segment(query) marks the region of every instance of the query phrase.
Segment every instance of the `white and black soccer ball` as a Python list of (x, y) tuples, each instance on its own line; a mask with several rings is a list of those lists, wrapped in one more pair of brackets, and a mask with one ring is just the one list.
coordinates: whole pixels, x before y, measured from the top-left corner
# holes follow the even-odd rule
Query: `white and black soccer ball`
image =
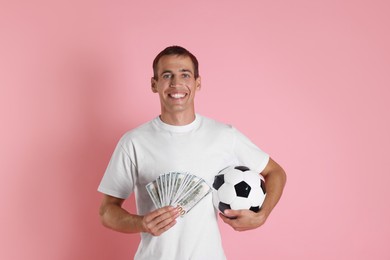
[(247, 166), (230, 166), (220, 171), (218, 175), (215, 176), (213, 184), (213, 203), (216, 209), (223, 213), (227, 209), (239, 210), (242, 209), (248, 209), (257, 212), (260, 210), (266, 195), (265, 182), (263, 177), (259, 173), (252, 171)]

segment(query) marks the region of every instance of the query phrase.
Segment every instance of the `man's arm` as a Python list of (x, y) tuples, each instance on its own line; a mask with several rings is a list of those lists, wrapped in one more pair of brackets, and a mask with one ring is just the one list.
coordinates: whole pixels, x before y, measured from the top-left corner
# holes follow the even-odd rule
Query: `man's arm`
[(107, 195), (104, 195), (99, 213), (103, 225), (114, 230), (125, 233), (133, 233), (146, 232), (156, 236), (160, 235), (176, 224), (176, 218), (180, 215), (176, 208), (168, 206), (155, 210), (144, 216), (142, 216), (131, 214), (121, 207), (124, 201), (125, 200)]
[(278, 202), (282, 194), (286, 181), (286, 175), (282, 167), (278, 165), (275, 161), (270, 158), (268, 163), (266, 167), (261, 174), (264, 176), (265, 180), (266, 190), (267, 194), (260, 211), (256, 213), (252, 211), (248, 210), (224, 210), (225, 217), (222, 213), (220, 215), (224, 222), (228, 224), (233, 228), (238, 231), (242, 231), (249, 230), (259, 227), (264, 224), (266, 220)]

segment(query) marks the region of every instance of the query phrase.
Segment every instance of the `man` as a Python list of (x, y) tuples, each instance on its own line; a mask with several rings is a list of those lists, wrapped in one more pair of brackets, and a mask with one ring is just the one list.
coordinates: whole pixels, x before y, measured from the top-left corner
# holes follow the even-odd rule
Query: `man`
[[(141, 232), (141, 241), (135, 259), (187, 259), (212, 260), (225, 259), (217, 222), (218, 217), (213, 205), (210, 193), (183, 217), (179, 217), (180, 213), (176, 208), (169, 206), (156, 209), (146, 190), (145, 185), (154, 180), (162, 173), (175, 172), (184, 172), (196, 175), (202, 178), (211, 186), (215, 175), (222, 169), (230, 165), (243, 165), (262, 174), (266, 181), (267, 196), (260, 211), (256, 213), (249, 210), (227, 210), (219, 217), (237, 231), (255, 229), (263, 224), (280, 198), (285, 184), (286, 176), (282, 168), (236, 129), (199, 115), (195, 113), (194, 99), (201, 86), (197, 58), (187, 50), (176, 45), (165, 49), (156, 57), (153, 63), (154, 75), (151, 80), (151, 90), (160, 96), (161, 114), (151, 121), (125, 134), (117, 145), (98, 190), (104, 194), (100, 210), (100, 214), (103, 225), (114, 230), (127, 233)], [(123, 202), (132, 192), (136, 194), (137, 214), (127, 212), (122, 206)]]

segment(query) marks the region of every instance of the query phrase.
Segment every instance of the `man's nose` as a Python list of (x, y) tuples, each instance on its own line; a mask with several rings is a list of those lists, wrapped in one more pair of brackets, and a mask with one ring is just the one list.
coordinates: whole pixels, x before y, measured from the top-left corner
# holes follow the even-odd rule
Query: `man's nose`
[(174, 87), (178, 85), (181, 85), (182, 83), (176, 76), (172, 76), (170, 84), (171, 87)]

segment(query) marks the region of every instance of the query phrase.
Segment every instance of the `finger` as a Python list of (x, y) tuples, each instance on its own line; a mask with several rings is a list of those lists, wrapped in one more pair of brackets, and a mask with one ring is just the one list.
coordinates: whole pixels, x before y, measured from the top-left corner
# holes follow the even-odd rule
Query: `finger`
[(175, 211), (175, 208), (171, 206), (165, 206), (167, 207), (160, 208), (151, 212), (145, 216), (145, 220), (146, 222), (150, 222), (162, 215), (168, 212), (171, 212)]
[(157, 235), (160, 235), (174, 226), (177, 222), (178, 221), (174, 220), (172, 221), (166, 225), (162, 227), (159, 229), (157, 229)]
[(233, 225), (233, 224), (236, 220), (235, 218), (231, 218), (224, 215), (224, 214), (221, 213), (219, 214), (222, 220), (227, 224), (231, 226)]
[(241, 214), (241, 210), (225, 210), (223, 214), (227, 217), (232, 219), (234, 218), (238, 218)]
[(162, 208), (152, 212), (145, 216), (144, 221), (144, 225), (148, 228), (146, 229), (155, 230), (165, 226), (175, 219), (177, 218), (177, 214), (176, 210), (172, 207), (166, 207)]
[(226, 223), (227, 218), (228, 219), (224, 214), (220, 213), (219, 214), (220, 218)]
[(177, 223), (175, 219), (180, 215), (178, 211), (173, 208), (166, 208), (163, 210), (157, 210), (153, 212), (146, 216), (144, 222), (145, 220), (144, 225), (146, 228), (147, 232), (153, 235), (159, 235), (167, 230)]
[[(226, 212), (229, 214), (222, 214), (220, 212), (220, 215), (223, 221), (227, 224), (231, 226), (234, 230), (238, 231), (242, 231), (246, 228), (243, 226), (242, 219), (242, 212), (238, 210), (231, 210), (230, 212)], [(227, 211), (225, 209), (225, 211), (224, 213)]]
[(250, 230), (250, 228), (246, 228), (237, 227), (233, 228), (235, 231), (241, 232), (245, 231)]
[(222, 220), (227, 224), (232, 227), (235, 231), (245, 231), (246, 229), (246, 228), (241, 226), (240, 220), (236, 218), (234, 219), (229, 218), (224, 216), (222, 216)]
[(153, 221), (155, 226), (160, 229), (165, 228), (163, 227), (168, 226), (173, 222), (174, 222), (177, 217), (179, 216), (179, 212), (167, 212), (159, 216)]

